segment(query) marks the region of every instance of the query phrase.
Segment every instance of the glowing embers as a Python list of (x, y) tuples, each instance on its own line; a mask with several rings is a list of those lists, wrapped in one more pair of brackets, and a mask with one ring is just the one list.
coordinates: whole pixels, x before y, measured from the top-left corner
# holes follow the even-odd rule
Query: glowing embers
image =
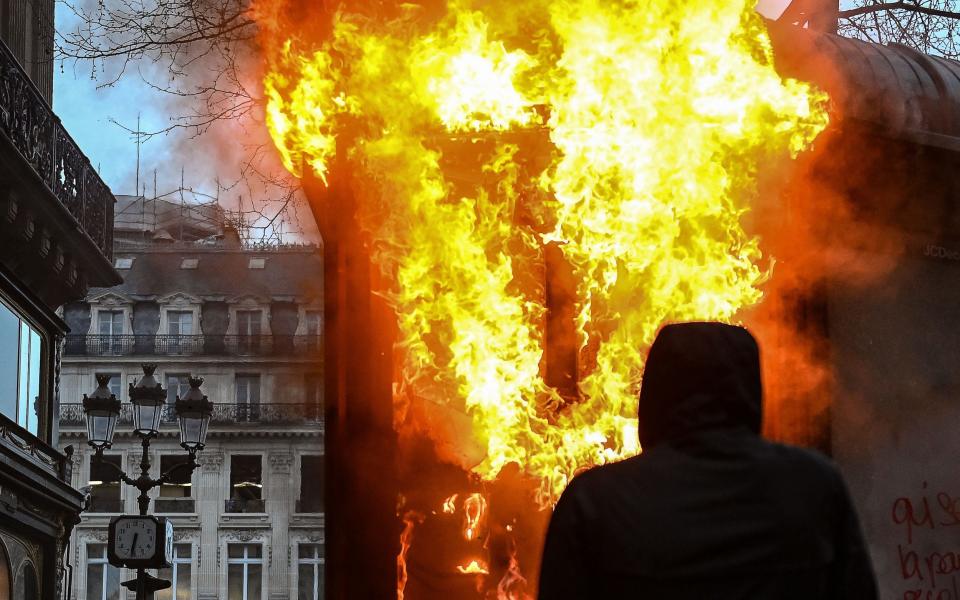
[[(523, 477), (517, 468), (505, 469), (493, 482), (484, 482), (448, 466), (420, 462), (417, 471), (418, 488), (408, 488), (400, 498), (400, 513), (405, 515), (398, 563), (404, 566), (398, 572), (397, 588), (406, 598), (456, 600), (529, 600), (533, 594), (543, 533), (550, 511), (539, 511), (535, 499), (536, 483)], [(446, 492), (440, 493), (434, 490), (446, 488)]]
[(484, 561), (477, 559), (473, 559), (465, 566), (458, 565), (457, 570), (463, 574), (476, 574), (487, 575), (489, 574), (489, 570)]
[(482, 533), (486, 518), (487, 501), (480, 493), (473, 493), (468, 496), (463, 504), (464, 521), (463, 534), (465, 539), (469, 541), (477, 539)]

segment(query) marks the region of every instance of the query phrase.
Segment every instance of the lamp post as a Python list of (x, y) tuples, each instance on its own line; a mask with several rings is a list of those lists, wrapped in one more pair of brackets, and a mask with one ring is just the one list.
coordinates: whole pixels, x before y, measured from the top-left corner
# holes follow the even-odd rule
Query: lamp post
[[(111, 447), (116, 424), (120, 414), (121, 403), (108, 389), (110, 375), (97, 375), (98, 387), (91, 396), (84, 395), (83, 402), (88, 434), (88, 443), (94, 450), (92, 464), (100, 466), (107, 465), (114, 470), (121, 481), (140, 490), (138, 498), (139, 515), (146, 518), (150, 501), (149, 490), (169, 482), (176, 471), (186, 468), (191, 475), (199, 465), (196, 460), (196, 453), (203, 449), (213, 405), (199, 389), (203, 382), (202, 378), (190, 378), (190, 389), (182, 399), (178, 396), (174, 405), (180, 427), (181, 447), (188, 453), (189, 461), (176, 465), (156, 479), (149, 477), (150, 466), (149, 453), (150, 441), (158, 435), (167, 392), (154, 377), (155, 364), (142, 364), (143, 376), (137, 384), (130, 384), (129, 395), (133, 407), (134, 433), (141, 438), (142, 452), (139, 477), (129, 477), (120, 467), (104, 460), (103, 451)], [(169, 587), (170, 582), (156, 578), (146, 573), (144, 568), (137, 568), (137, 578), (123, 583), (125, 587), (136, 591), (137, 600), (149, 600), (155, 591)], [(160, 523), (154, 518), (153, 523), (153, 552), (158, 553)], [(134, 519), (125, 515), (113, 520), (127, 519), (131, 524), (116, 526), (123, 532), (142, 525)], [(116, 540), (110, 535), (110, 554), (118, 555), (113, 549)], [(123, 547), (132, 557), (137, 556), (136, 549)], [(136, 545), (138, 534), (133, 534), (131, 546)], [(129, 560), (143, 562), (142, 558)], [(116, 528), (112, 522), (111, 533)], [(173, 533), (167, 527), (168, 536)]]

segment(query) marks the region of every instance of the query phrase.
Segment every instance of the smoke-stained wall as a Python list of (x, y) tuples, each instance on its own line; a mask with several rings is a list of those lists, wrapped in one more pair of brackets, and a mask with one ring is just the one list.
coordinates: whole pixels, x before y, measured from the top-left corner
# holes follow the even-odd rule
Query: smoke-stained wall
[(270, 327), (273, 334), (282, 336), (295, 334), (299, 323), (299, 317), (297, 305), (291, 302), (272, 302), (270, 312), (271, 318)]
[(134, 334), (143, 335), (153, 335), (158, 333), (160, 322), (160, 308), (158, 303), (154, 301), (143, 301), (134, 303), (132, 324)]
[(222, 335), (226, 333), (229, 323), (229, 312), (227, 302), (217, 301), (207, 301), (202, 304), (201, 310), (202, 328), (205, 335)]
[(70, 334), (85, 334), (89, 329), (91, 318), (91, 312), (90, 305), (85, 302), (78, 302), (65, 305), (63, 311), (63, 317), (68, 326)]

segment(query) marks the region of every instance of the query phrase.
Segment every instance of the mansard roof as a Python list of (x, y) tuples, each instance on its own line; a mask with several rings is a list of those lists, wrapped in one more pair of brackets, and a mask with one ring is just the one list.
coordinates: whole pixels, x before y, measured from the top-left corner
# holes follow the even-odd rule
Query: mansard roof
[[(212, 249), (201, 246), (179, 245), (175, 248), (150, 248), (134, 251), (116, 251), (116, 258), (134, 258), (129, 268), (119, 271), (125, 280), (121, 285), (110, 288), (111, 292), (125, 295), (137, 300), (157, 300), (175, 291), (207, 300), (223, 301), (240, 296), (253, 296), (281, 301), (309, 301), (322, 295), (322, 251), (313, 246), (303, 246), (285, 250)], [(250, 258), (265, 258), (264, 268), (250, 268)], [(184, 259), (196, 259), (195, 267), (184, 268)], [(104, 289), (92, 289), (90, 297), (103, 293)]]

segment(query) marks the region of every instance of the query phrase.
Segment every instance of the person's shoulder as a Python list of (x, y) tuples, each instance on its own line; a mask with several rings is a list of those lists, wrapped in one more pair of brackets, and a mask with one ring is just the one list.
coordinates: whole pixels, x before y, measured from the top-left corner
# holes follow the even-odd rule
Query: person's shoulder
[(776, 442), (764, 442), (769, 450), (771, 460), (777, 464), (777, 468), (782, 468), (794, 473), (801, 471), (817, 475), (827, 480), (836, 481), (842, 477), (838, 466), (828, 457), (818, 450)]
[(591, 467), (582, 471), (575, 476), (568, 485), (567, 489), (572, 494), (585, 492), (611, 486), (619, 487), (622, 483), (624, 477), (642, 467), (646, 459), (644, 453), (629, 458)]

